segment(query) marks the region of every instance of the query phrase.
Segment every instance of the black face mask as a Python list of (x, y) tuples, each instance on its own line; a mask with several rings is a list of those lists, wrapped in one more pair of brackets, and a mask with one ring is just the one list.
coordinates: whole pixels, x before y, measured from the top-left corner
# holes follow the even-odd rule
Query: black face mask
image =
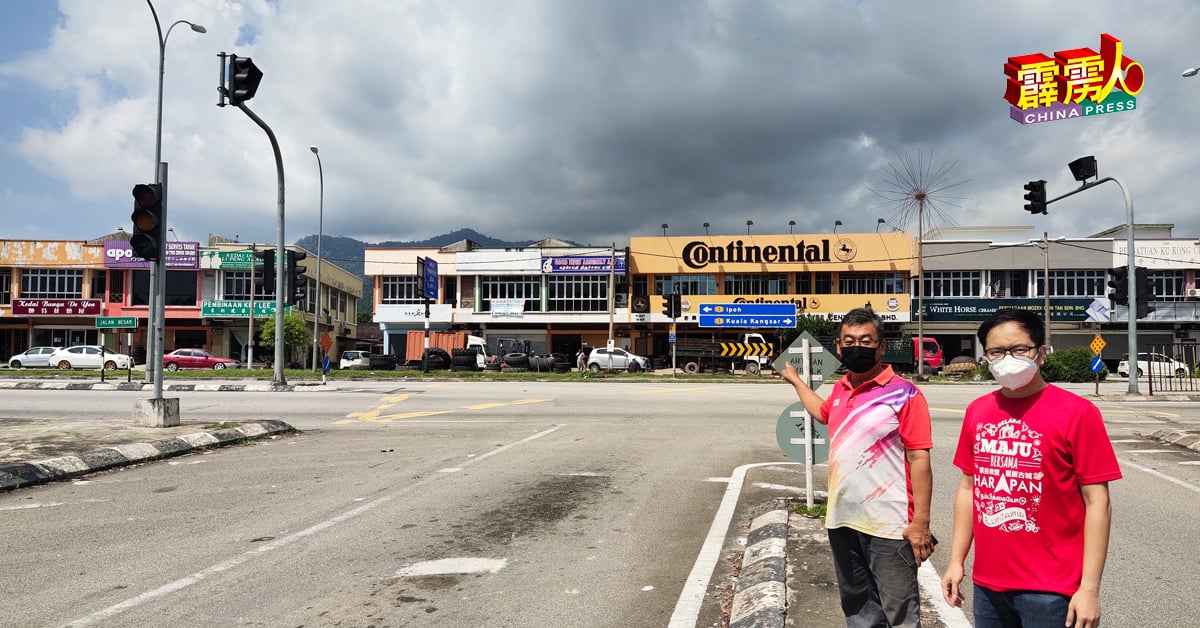
[(877, 352), (877, 348), (873, 347), (853, 346), (841, 347), (841, 359), (844, 366), (850, 371), (854, 373), (864, 373), (869, 371), (875, 367), (878, 363)]

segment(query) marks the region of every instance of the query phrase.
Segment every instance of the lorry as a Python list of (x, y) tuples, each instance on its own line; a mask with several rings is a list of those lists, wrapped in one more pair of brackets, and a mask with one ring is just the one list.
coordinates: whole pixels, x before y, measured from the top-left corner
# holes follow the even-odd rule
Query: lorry
[[(918, 350), (913, 336), (886, 338), (887, 347), (882, 362), (891, 365), (896, 372), (903, 373), (917, 373), (918, 355)], [(925, 366), (924, 371), (928, 374), (938, 374), (943, 367), (944, 353), (937, 340), (931, 337), (924, 337), (922, 341)]]
[(747, 375), (756, 375), (769, 366), (776, 348), (759, 333), (748, 333), (724, 340), (715, 334), (707, 338), (697, 337), (677, 337), (674, 350), (677, 365), (681, 365), (684, 372), (690, 374), (710, 372), (743, 370)]
[[(483, 338), (460, 331), (429, 331), (429, 368), (462, 371), (482, 370), (492, 357)], [(420, 368), (425, 351), (425, 330), (409, 330), (405, 336), (405, 347), (398, 349), (397, 356), (403, 350), (403, 357), (397, 360), (397, 366), (404, 368)]]

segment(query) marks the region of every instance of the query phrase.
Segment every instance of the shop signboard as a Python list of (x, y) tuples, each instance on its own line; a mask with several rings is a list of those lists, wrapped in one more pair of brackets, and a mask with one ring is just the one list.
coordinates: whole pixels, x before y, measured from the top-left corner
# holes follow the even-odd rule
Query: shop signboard
[(13, 316), (76, 316), (95, 317), (101, 315), (101, 299), (65, 299), (61, 298), (33, 299), (25, 299), (17, 298), (12, 300), (12, 310)]
[[(978, 322), (1002, 309), (1025, 309), (1044, 316), (1045, 299), (1035, 298), (979, 299), (974, 298), (958, 299), (927, 299), (923, 301), (925, 322)], [(1107, 310), (1107, 299), (1089, 298), (1055, 298), (1050, 301), (1050, 313), (1052, 322), (1109, 322), (1105, 314)], [(913, 320), (917, 318), (917, 302), (914, 298), (913, 303)], [(1098, 307), (1095, 301), (1102, 301), (1103, 308)]]
[[(248, 317), (250, 310), (250, 302), (246, 300), (203, 300), (201, 304), (201, 316), (205, 318), (227, 318)], [(254, 301), (254, 317), (270, 317), (276, 314), (276, 300)]]
[(597, 274), (614, 272), (620, 274), (626, 274), (626, 258), (623, 251), (615, 254), (591, 255), (546, 256), (542, 257), (542, 272), (546, 274)]
[[(104, 242), (104, 268), (139, 269), (147, 269), (151, 266), (149, 261), (135, 255), (128, 241), (113, 241)], [(163, 259), (168, 269), (199, 269), (199, 242), (166, 241)]]

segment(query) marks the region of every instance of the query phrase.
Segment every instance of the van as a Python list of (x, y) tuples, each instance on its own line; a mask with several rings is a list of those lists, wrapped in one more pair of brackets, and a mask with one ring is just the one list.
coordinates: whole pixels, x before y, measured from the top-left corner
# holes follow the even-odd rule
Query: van
[(365, 351), (352, 350), (341, 353), (339, 368), (343, 370), (350, 369), (365, 369), (369, 368), (369, 354)]

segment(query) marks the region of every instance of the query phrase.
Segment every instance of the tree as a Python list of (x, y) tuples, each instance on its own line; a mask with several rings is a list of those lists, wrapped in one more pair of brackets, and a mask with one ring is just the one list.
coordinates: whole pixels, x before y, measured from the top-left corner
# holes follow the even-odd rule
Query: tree
[[(313, 339), (310, 328), (301, 314), (294, 311), (285, 316), (284, 321), (285, 360), (298, 348), (305, 349), (311, 346)], [(259, 319), (256, 326), (259, 330), (258, 346), (273, 351), (275, 340), (275, 318)]]

